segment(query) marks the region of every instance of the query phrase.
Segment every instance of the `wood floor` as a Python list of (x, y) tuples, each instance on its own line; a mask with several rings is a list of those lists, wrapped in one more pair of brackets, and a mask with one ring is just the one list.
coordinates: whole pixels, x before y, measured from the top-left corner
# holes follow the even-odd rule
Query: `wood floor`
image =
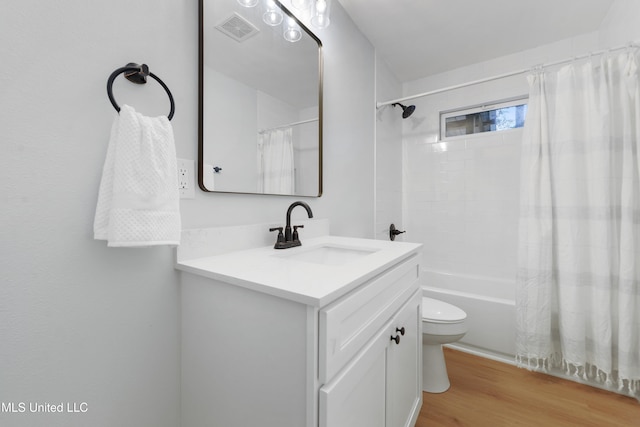
[(445, 348), (445, 354), (451, 387), (447, 392), (440, 394), (423, 393), (423, 406), (415, 427), (451, 427), (455, 426), (476, 427), (518, 427), (522, 426), (549, 427), (640, 427), (640, 402), (631, 398), (544, 374), (535, 373), (506, 364)]

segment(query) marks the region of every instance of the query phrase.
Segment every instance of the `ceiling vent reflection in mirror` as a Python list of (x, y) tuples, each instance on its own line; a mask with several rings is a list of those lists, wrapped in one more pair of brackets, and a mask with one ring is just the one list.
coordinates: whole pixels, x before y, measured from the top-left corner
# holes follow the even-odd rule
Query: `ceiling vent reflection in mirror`
[(215, 26), (215, 28), (238, 42), (242, 42), (259, 33), (259, 29), (240, 15), (234, 12), (231, 16), (222, 21), (222, 22)]

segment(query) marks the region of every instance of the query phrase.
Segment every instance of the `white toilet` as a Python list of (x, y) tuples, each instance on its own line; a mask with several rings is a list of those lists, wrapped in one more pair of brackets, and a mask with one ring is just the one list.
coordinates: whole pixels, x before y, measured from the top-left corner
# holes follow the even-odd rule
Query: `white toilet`
[(468, 330), (465, 320), (467, 316), (463, 310), (453, 305), (432, 298), (422, 297), (423, 352), (423, 390), (432, 393), (441, 393), (449, 389), (450, 385), (446, 368), (442, 345), (455, 342), (462, 338)]

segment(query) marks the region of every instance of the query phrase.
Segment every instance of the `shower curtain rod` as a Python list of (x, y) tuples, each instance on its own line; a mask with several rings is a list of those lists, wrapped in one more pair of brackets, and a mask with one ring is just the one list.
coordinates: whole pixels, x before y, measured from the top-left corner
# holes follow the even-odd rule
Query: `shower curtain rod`
[(281, 129), (294, 126), (308, 123), (320, 120), (318, 118), (314, 118), (312, 119), (304, 120), (287, 124), (274, 127), (273, 128), (261, 129), (257, 133), (262, 134), (268, 131)]
[(609, 52), (639, 46), (640, 42), (636, 41), (612, 48), (605, 49), (558, 61), (506, 73), (486, 78), (447, 87), (431, 91), (383, 102), (378, 102), (376, 108), (413, 99), (436, 94), (448, 91), (453, 90), (491, 81), (526, 73), (538, 68), (545, 68), (559, 65), (592, 56), (600, 55)]

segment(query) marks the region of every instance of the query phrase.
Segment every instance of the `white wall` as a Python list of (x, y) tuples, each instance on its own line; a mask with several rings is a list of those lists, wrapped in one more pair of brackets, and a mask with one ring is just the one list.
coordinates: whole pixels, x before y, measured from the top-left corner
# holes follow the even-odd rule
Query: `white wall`
[[(375, 239), (389, 240), (389, 227), (392, 223), (399, 229), (404, 229), (402, 216), (403, 208), (402, 178), (403, 174), (402, 151), (402, 111), (399, 107), (385, 106), (376, 110), (376, 158), (375, 162), (376, 170)], [(402, 86), (395, 77), (383, 60), (376, 57), (376, 100), (380, 102), (400, 98)], [(400, 235), (396, 239), (401, 242), (405, 235)]]
[[(173, 268), (174, 253), (170, 248), (114, 249), (92, 239), (92, 223), (109, 130), (115, 113), (107, 99), (105, 87), (108, 74), (129, 62), (144, 62), (170, 87), (177, 103), (173, 123), (178, 157), (195, 159), (197, 151), (197, 2), (190, 0), (112, 0), (107, 2), (22, 0), (0, 3), (0, 90), (2, 141), (2, 192), (0, 314), (0, 402), (88, 403), (88, 412), (81, 414), (0, 414), (1, 426), (179, 426), (179, 326), (178, 275)], [(318, 33), (325, 46), (325, 195), (319, 199), (307, 199), (317, 217), (330, 218), (334, 234), (373, 237), (374, 49), (355, 28), (337, 1), (332, 6), (332, 27)], [(296, 198), (265, 196), (205, 194), (196, 189), (196, 198), (180, 203), (184, 228), (284, 221), (286, 208)], [(133, 86), (120, 76), (114, 85), (115, 98), (149, 115), (166, 114), (170, 106), (159, 85)]]
[(214, 174), (210, 168), (207, 173), (214, 176), (214, 182), (213, 189), (224, 191), (236, 191), (241, 192), (256, 191), (258, 187), (257, 154), (257, 132), (261, 125), (257, 123), (261, 104), (261, 93), (254, 88), (250, 87), (211, 68), (205, 67), (205, 79), (208, 83), (205, 88), (206, 109), (204, 123), (204, 137), (206, 141), (226, 141), (221, 144), (210, 144), (205, 147), (204, 155), (205, 163), (213, 167), (221, 167), (223, 172)]
[(599, 31), (599, 43), (601, 48), (606, 48), (612, 46), (625, 44), (632, 41), (640, 42), (640, 28), (638, 25), (638, 20), (640, 16), (640, 3), (636, 0), (615, 0), (607, 15), (603, 20), (602, 24)]

